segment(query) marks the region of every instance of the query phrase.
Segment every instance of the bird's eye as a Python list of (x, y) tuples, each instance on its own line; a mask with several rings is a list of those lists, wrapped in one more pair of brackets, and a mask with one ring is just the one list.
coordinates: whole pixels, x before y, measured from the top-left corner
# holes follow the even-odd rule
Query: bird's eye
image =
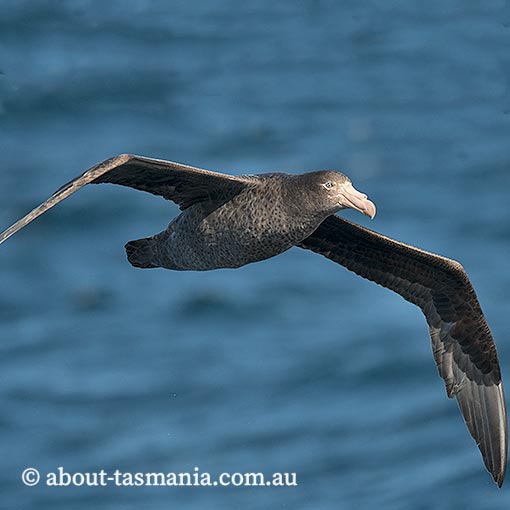
[(323, 185), (328, 189), (330, 189), (334, 187), (334, 183), (330, 181), (328, 181)]

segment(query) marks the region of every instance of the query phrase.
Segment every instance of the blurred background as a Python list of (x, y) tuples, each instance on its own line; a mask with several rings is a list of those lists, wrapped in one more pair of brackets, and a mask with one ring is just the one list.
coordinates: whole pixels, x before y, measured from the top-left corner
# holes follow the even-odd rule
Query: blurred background
[[(294, 249), (276, 258), (240, 269), (201, 273), (133, 269), (125, 259), (123, 243), (161, 231), (178, 211), (174, 205), (147, 194), (113, 186), (87, 187), (19, 233), (0, 248), (0, 475), (0, 508), (17, 509), (259, 508), (320, 509), (343, 508), (412, 509), (503, 508), (509, 505), (508, 486), (499, 491), (491, 479), (453, 401), (448, 400), (433, 362), (426, 324), (419, 310), (387, 291), (314, 254)], [(100, 160), (125, 151), (235, 174), (275, 171), (342, 170), (379, 206), (374, 222), (350, 211), (343, 216), (398, 239), (461, 261), (473, 281), (498, 346), (503, 375), (508, 382), (509, 247), (510, 11), (502, 1), (342, 1), (327, 0), (235, 2), (231, 0), (176, 1), (4, 0), (0, 3), (0, 230), (8, 226), (66, 182)], [(46, 473), (63, 466), (67, 472), (110, 470), (153, 472), (207, 471), (215, 475), (224, 472), (297, 472), (298, 488), (70, 488), (24, 487), (20, 472), (31, 465)]]

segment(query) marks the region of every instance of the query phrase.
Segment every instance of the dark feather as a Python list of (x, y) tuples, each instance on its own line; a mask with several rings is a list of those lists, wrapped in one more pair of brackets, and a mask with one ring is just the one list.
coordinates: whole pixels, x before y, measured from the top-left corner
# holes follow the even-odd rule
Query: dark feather
[(213, 202), (218, 206), (231, 199), (247, 186), (249, 179), (204, 170), (168, 161), (124, 154), (106, 160), (92, 167), (60, 188), (48, 199), (6, 230), (0, 234), (0, 244), (36, 218), (87, 184), (111, 183), (129, 187), (161, 196), (174, 202), (184, 209), (198, 202), (209, 200)]
[(448, 398), (455, 396), (470, 433), (478, 444), (487, 468), (500, 487), (505, 477), (507, 450), (507, 434), (506, 413), (498, 357), (493, 339), (474, 290), (466, 273), (459, 263), (401, 243), (335, 216), (329, 216), (315, 232), (301, 243), (300, 247), (319, 253), (361, 276), (390, 289), (421, 308), (429, 326), (434, 357), (440, 376), (444, 379)]

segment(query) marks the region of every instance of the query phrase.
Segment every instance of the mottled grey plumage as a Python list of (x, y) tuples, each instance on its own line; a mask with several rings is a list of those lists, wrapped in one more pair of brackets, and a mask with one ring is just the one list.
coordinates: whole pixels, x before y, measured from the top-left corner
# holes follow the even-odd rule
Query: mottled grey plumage
[(405, 245), (335, 216), (336, 211), (351, 207), (371, 217), (375, 216), (375, 206), (362, 194), (355, 190), (347, 176), (335, 171), (313, 172), (301, 175), (271, 174), (234, 177), (161, 160), (128, 155), (121, 155), (102, 162), (66, 184), (47, 200), (0, 235), (0, 244), (41, 214), (88, 183), (112, 183), (127, 186), (161, 196), (178, 204), (182, 211), (161, 234), (126, 243), (126, 252), (132, 265), (143, 268), (160, 267), (177, 270), (206, 270), (228, 267), (237, 267), (274, 256), (296, 246), (320, 253), (361, 276), (393, 290), (422, 309), (429, 327), (435, 359), (440, 376), (444, 379), (448, 397), (455, 396), (469, 431), (479, 446), (486, 466), (500, 487), (503, 482), (506, 468), (507, 442), (506, 412), (498, 359), (493, 339), (473, 288), (464, 270), (457, 262)]
[(328, 180), (349, 183), (348, 178), (337, 172), (317, 172), (298, 176), (283, 174), (272, 174), (240, 177), (245, 186), (228, 200), (214, 198), (190, 204), (180, 215), (173, 220), (165, 231), (149, 238), (130, 242), (126, 246), (128, 257), (133, 265), (139, 267), (161, 267), (177, 270), (208, 270), (222, 268), (235, 268), (272, 257), (287, 250), (310, 235), (326, 217), (340, 208), (337, 203), (328, 200), (313, 202), (315, 197), (328, 194), (325, 189), (321, 194), (320, 183)]

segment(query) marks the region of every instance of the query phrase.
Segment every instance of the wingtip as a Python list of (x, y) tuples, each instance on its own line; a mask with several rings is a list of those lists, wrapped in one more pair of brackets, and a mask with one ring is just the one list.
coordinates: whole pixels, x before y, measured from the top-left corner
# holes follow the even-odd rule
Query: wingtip
[(501, 489), (504, 482), (505, 478), (506, 465), (501, 467), (503, 468), (497, 472), (492, 472), (491, 474), (493, 478), (499, 489)]
[(16, 223), (2, 232), (0, 234), (0, 245), (3, 243), (13, 235), (17, 230), (17, 225), (19, 222)]
[(502, 462), (500, 468), (500, 469), (496, 471), (498, 472), (492, 473), (494, 480), (500, 489), (501, 489), (504, 482), (506, 476), (507, 458), (507, 453), (506, 442), (505, 445), (504, 452), (502, 458)]

